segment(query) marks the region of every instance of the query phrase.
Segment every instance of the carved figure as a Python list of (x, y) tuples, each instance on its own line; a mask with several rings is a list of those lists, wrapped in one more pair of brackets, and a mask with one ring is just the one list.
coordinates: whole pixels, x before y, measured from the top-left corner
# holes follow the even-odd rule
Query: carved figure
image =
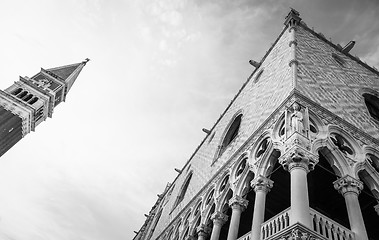
[(292, 133), (293, 133), (296, 131), (300, 133), (303, 133), (304, 131), (304, 126), (303, 121), (304, 117), (302, 112), (300, 110), (300, 106), (296, 103), (294, 103), (293, 106), (293, 112), (291, 115), (290, 120), (290, 125)]

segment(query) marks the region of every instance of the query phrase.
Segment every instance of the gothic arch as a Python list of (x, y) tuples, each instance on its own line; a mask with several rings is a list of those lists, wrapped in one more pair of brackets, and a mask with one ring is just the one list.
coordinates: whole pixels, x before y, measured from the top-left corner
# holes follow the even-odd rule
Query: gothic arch
[[(351, 167), (354, 163), (364, 161), (364, 155), (362, 149), (353, 137), (342, 129), (337, 126), (333, 125), (328, 125), (328, 137), (324, 139), (313, 144), (313, 152), (320, 152), (324, 156), (331, 166), (337, 176), (341, 177), (348, 174), (357, 177), (356, 173), (354, 173)], [(350, 147), (353, 152), (352, 154), (343, 152), (344, 148), (349, 149)], [(336, 144), (335, 139), (337, 138), (338, 142)]]
[(217, 210), (217, 211), (224, 212), (229, 208), (229, 201), (233, 196), (233, 192), (231, 188), (229, 188), (220, 196), (217, 206), (216, 204)]
[[(243, 170), (245, 170), (246, 166), (248, 166), (249, 159), (249, 152), (244, 152), (238, 159), (234, 164), (231, 171), (231, 175), (230, 179), (232, 183), (234, 183), (240, 179), (242, 172), (239, 171), (241, 170), (240, 168), (242, 163), (245, 162), (245, 166)], [(238, 173), (240, 174), (237, 174)]]

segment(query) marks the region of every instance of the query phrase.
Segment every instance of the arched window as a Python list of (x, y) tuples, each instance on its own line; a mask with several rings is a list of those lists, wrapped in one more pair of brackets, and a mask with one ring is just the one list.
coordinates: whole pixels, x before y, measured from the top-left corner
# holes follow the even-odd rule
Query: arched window
[(173, 209), (183, 200), (188, 188), (190, 182), (192, 177), (192, 172), (191, 172), (186, 179), (180, 191), (180, 194), (179, 194), (175, 203)]
[(242, 114), (240, 114), (235, 118), (233, 122), (230, 126), (224, 138), (221, 146), (219, 155), (221, 155), (229, 144), (234, 140), (237, 135), (238, 134), (241, 122)]
[(364, 95), (363, 93), (364, 100), (365, 98), (365, 103), (370, 114), (373, 118), (379, 121), (379, 100), (376, 96), (366, 93)]

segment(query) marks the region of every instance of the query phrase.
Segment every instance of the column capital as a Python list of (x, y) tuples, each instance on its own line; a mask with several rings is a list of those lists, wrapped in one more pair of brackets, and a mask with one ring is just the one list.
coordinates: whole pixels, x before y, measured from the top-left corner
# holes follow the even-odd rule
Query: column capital
[(248, 200), (245, 199), (240, 196), (236, 195), (237, 196), (233, 196), (229, 201), (229, 206), (233, 209), (241, 209), (239, 210), (243, 211), (247, 208), (248, 204)]
[(379, 216), (379, 204), (378, 204), (374, 206), (374, 209)]
[(225, 214), (221, 212), (218, 211), (216, 212), (211, 215), (211, 219), (213, 222), (213, 224), (222, 226), (227, 220), (228, 222), (228, 216)]
[(337, 180), (333, 182), (334, 186), (335, 189), (339, 191), (342, 195), (345, 195), (347, 193), (351, 192), (357, 194), (358, 196), (363, 188), (363, 183), (360, 181), (348, 175), (344, 175), (346, 176), (340, 178)]
[(284, 168), (285, 169), (290, 172), (292, 169), (297, 168), (301, 168), (308, 172), (314, 169), (314, 167), (318, 162), (318, 156), (301, 147), (301, 146), (294, 145), (294, 146), (286, 151), (286, 153), (279, 158), (279, 162)]
[(204, 238), (208, 236), (210, 232), (210, 228), (208, 227), (204, 224), (200, 224), (196, 229), (196, 231), (198, 235), (199, 236), (203, 236)]
[(259, 175), (259, 176), (253, 179), (250, 184), (251, 184), (251, 186), (254, 190), (256, 192), (261, 191), (265, 191), (263, 192), (268, 193), (271, 189), (273, 187), (273, 183), (274, 183), (271, 179), (264, 177), (261, 175)]

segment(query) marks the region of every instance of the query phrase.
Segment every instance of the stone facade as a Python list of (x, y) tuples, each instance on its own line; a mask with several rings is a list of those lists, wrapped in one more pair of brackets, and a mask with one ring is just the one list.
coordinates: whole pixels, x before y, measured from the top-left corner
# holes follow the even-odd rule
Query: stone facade
[[(226, 239), (230, 240), (241, 239), (366, 239), (379, 237), (378, 231), (366, 222), (368, 218), (379, 224), (379, 218), (375, 211), (379, 207), (361, 211), (358, 196), (365, 185), (375, 202), (379, 200), (379, 132), (378, 121), (372, 117), (363, 94), (367, 93), (379, 97), (379, 73), (350, 54), (340, 46), (335, 45), (310, 29), (302, 22), (298, 12), (292, 9), (286, 18), (285, 27), (253, 73), (182, 169), (175, 180), (167, 186), (148, 215), (144, 224), (133, 239), (168, 239), (172, 240), (191, 239)], [(339, 201), (338, 205), (346, 205), (345, 213), (330, 209), (324, 202), (325, 198), (313, 195), (317, 184), (326, 184), (327, 180), (314, 180), (313, 170), (318, 173), (326, 169), (337, 181), (328, 183), (328, 189), (334, 185), (336, 189), (330, 202)], [(289, 208), (272, 198), (285, 194), (274, 187), (283, 183), (271, 181), (276, 171), (282, 171), (280, 181), (290, 178), (286, 186), (289, 190)], [(348, 218), (335, 221), (330, 217), (340, 213)], [(271, 218), (267, 219), (267, 210)], [(284, 167), (279, 170), (278, 165)]]

